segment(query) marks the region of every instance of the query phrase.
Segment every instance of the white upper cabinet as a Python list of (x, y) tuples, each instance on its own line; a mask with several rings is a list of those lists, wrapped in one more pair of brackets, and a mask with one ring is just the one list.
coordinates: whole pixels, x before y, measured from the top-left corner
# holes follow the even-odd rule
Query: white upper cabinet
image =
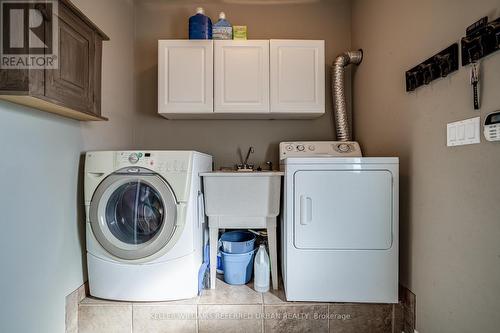
[(269, 40), (227, 41), (216, 40), (214, 43), (214, 111), (224, 113), (265, 113), (269, 112)]
[(270, 40), (270, 66), (271, 98), (271, 113), (282, 113), (312, 115), (322, 115), (325, 111), (325, 74), (324, 41), (306, 40)]
[(213, 40), (159, 40), (159, 47), (158, 76), (158, 107), (159, 113), (167, 117), (170, 115), (180, 114), (180, 115), (213, 113)]
[(319, 117), (325, 113), (325, 68), (324, 41), (298, 40), (160, 40), (158, 56), (158, 113), (170, 119), (229, 119), (233, 118), (248, 119), (277, 119), (310, 118)]

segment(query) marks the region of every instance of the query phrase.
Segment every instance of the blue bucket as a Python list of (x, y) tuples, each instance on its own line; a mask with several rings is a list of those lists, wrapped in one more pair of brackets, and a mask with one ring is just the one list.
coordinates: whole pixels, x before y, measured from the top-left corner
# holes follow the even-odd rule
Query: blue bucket
[(224, 270), (224, 281), (229, 284), (234, 285), (241, 285), (245, 284), (249, 282), (251, 278), (253, 270), (253, 259), (255, 250), (246, 253), (236, 254), (221, 252)]
[(227, 253), (234, 254), (242, 254), (247, 253), (254, 250), (256, 235), (248, 231), (232, 231), (223, 233), (220, 239), (222, 246), (222, 250)]

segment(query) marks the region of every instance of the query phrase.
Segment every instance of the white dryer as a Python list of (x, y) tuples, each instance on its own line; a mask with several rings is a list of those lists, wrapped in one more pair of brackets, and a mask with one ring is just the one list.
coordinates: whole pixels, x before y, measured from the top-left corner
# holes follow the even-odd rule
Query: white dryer
[(198, 294), (198, 275), (203, 258), (205, 220), (199, 172), (212, 171), (212, 156), (192, 151), (101, 151), (86, 153), (84, 186), (85, 190), (87, 259), (90, 294), (99, 298), (134, 301), (157, 301), (189, 298)]
[(398, 158), (363, 158), (356, 142), (289, 142), (280, 144), (280, 167), (285, 173), (281, 230), (282, 236), (282, 272), (287, 301), (360, 302), (398, 303), (398, 175), (399, 163)]

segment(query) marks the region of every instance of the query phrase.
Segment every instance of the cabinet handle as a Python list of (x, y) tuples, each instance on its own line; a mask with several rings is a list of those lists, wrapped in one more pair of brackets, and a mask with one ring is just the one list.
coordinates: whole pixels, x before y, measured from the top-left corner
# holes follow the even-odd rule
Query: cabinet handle
[(309, 224), (312, 220), (312, 198), (309, 197), (304, 195), (301, 195), (300, 200), (300, 223), (301, 225), (305, 225)]

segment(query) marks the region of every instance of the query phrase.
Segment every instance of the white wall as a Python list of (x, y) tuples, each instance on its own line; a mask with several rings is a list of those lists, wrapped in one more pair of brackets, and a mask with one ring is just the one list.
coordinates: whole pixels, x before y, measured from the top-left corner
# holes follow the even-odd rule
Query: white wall
[(134, 22), (132, 0), (79, 0), (73, 2), (100, 27), (112, 39), (103, 45), (103, 88), (102, 113), (111, 121), (95, 123), (83, 123), (0, 101), (0, 153), (4, 160), (0, 164), (0, 277), (0, 333), (49, 333), (64, 332), (65, 320), (65, 296), (80, 286), (86, 280), (85, 269), (85, 248), (83, 232), (84, 224), (80, 165), (82, 152), (95, 149), (123, 149), (132, 147), (134, 135), (133, 106), (134, 102), (133, 81), (133, 34)]
[(3, 157), (0, 166), (0, 260), (2, 264), (0, 276), (0, 331), (12, 333), (21, 332), (64, 332), (64, 320), (65, 296), (84, 282), (82, 251), (84, 247), (78, 225), (78, 216), (77, 187), (80, 152), (84, 146), (78, 122), (51, 115), (6, 103), (0, 101), (0, 150)]

